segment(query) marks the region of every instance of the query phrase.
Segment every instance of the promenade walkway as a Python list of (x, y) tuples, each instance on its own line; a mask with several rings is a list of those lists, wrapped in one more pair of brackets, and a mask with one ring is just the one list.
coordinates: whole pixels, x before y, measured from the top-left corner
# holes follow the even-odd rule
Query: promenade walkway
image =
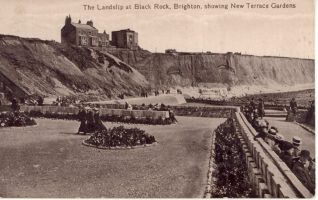
[(0, 197), (21, 198), (80, 198), (154, 198), (202, 198), (207, 181), (207, 174), (209, 163), (212, 130), (225, 121), (225, 118), (178, 117), (178, 124), (170, 125), (164, 127), (138, 124), (104, 123), (108, 128), (123, 125), (128, 128), (137, 127), (154, 136), (159, 144), (150, 147), (126, 150), (102, 150), (81, 145), (83, 139), (87, 139), (89, 135), (75, 135), (80, 123), (76, 121), (41, 119), (36, 119), (38, 125), (33, 127), (1, 128), (0, 153)]
[(139, 97), (131, 98), (127, 98), (120, 100), (113, 100), (101, 101), (91, 102), (89, 103), (100, 104), (115, 104), (113, 103), (119, 104), (123, 104), (126, 102), (130, 103), (131, 104), (135, 104), (139, 105), (144, 104), (160, 104), (162, 103), (168, 105), (177, 105), (181, 104), (186, 103), (185, 99), (184, 99), (183, 95), (179, 94), (162, 94), (158, 96), (148, 96), (147, 98)]
[(270, 126), (274, 126), (278, 128), (279, 132), (279, 133), (283, 135), (287, 141), (291, 141), (294, 136), (298, 136), (298, 137), (302, 138), (302, 144), (301, 149), (306, 149), (310, 151), (311, 157), (315, 158), (315, 135), (306, 130), (299, 125), (295, 123), (286, 121), (285, 118), (279, 117), (265, 117), (265, 118), (270, 124)]

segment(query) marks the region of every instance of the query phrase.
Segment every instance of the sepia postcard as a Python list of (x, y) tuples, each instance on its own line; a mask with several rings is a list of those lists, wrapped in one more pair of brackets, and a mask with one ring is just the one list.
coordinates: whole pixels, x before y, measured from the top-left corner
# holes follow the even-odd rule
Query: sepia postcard
[(314, 198), (315, 192), (315, 2), (310, 0), (55, 0), (0, 0), (0, 198)]

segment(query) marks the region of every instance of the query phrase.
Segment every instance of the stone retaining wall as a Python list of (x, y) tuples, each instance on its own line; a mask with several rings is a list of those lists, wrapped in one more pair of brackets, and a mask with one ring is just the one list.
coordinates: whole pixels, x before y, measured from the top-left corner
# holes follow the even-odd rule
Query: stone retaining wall
[(235, 112), (235, 118), (238, 128), (240, 141), (246, 157), (246, 164), (248, 167), (250, 181), (253, 182), (254, 190), (258, 196), (263, 198), (267, 197), (278, 198), (309, 198), (314, 197), (304, 186), (297, 178), (287, 166), (279, 157), (270, 147), (267, 143), (260, 139), (258, 140), (254, 140), (254, 137), (257, 133), (254, 128), (250, 125), (244, 115), (239, 112)]
[(312, 117), (307, 123), (306, 119), (307, 121), (307, 117), (308, 111), (306, 110), (298, 110), (296, 114), (296, 117), (293, 113), (289, 112), (288, 112), (286, 117), (286, 121), (292, 122), (295, 121), (302, 124), (308, 124), (312, 126), (315, 126), (315, 117)]
[[(187, 103), (202, 103), (211, 105), (228, 106), (234, 106), (232, 105), (239, 106), (244, 106), (250, 103), (245, 100), (218, 100), (200, 99), (194, 99), (188, 98), (186, 99), (185, 99)], [(265, 102), (264, 107), (265, 105), (265, 109), (276, 110), (282, 110), (289, 107), (289, 104), (279, 104), (267, 102)], [(298, 109), (308, 109), (308, 107), (300, 105), (299, 104)]]
[[(164, 119), (169, 117), (169, 112), (167, 111), (159, 111), (139, 110), (133, 110), (117, 109), (113, 109), (101, 108), (100, 111), (101, 116), (122, 116), (126, 117), (143, 118), (149, 118), (157, 120), (158, 119)], [(25, 112), (36, 111), (43, 113), (43, 114), (48, 112), (51, 113), (57, 113), (70, 114), (75, 115), (73, 114), (78, 114), (80, 108), (74, 107), (50, 106), (21, 106), (21, 111)]]
[(239, 108), (231, 106), (223, 106), (205, 107), (185, 106), (174, 106), (173, 108), (176, 115), (179, 116), (190, 116), (201, 117), (220, 118), (228, 118), (232, 116), (233, 116), (234, 112), (239, 111)]

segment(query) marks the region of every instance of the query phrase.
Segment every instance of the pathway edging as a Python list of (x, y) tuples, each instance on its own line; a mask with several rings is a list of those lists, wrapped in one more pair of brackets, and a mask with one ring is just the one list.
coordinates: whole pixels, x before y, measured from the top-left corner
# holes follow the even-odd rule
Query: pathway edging
[(295, 122), (297, 124), (302, 127), (302, 128), (306, 130), (314, 135), (315, 135), (315, 130), (314, 130), (307, 126), (301, 123)]
[(212, 198), (212, 189), (215, 179), (213, 177), (215, 174), (214, 156), (215, 154), (214, 149), (215, 151), (215, 131), (213, 131), (212, 134), (211, 150), (210, 151), (209, 167), (207, 175), (207, 182), (206, 189), (204, 193), (203, 198)]

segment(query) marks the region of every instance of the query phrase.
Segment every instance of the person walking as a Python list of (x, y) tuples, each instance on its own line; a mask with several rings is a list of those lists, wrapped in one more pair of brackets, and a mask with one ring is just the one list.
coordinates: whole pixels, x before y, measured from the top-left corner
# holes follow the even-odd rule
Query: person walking
[(45, 99), (41, 96), (39, 96), (37, 102), (39, 106), (43, 106), (44, 100)]
[(100, 117), (100, 113), (99, 109), (95, 107), (93, 110), (94, 110), (94, 131), (98, 131), (105, 130), (107, 129), (105, 125), (103, 124), (101, 119)]
[(265, 115), (265, 112), (264, 103), (263, 99), (260, 98), (259, 100), (258, 107), (258, 115), (262, 120)]
[(78, 130), (77, 134), (84, 134), (84, 135), (86, 134), (87, 120), (87, 113), (86, 109), (82, 106), (81, 106), (78, 114), (78, 118), (80, 122), (80, 126)]
[(173, 124), (174, 123), (177, 124), (178, 122), (176, 118), (175, 117), (174, 110), (173, 112), (172, 108), (169, 108), (168, 113), (169, 111), (169, 118)]
[(306, 118), (306, 122), (309, 123), (314, 122), (315, 112), (315, 102), (314, 100), (310, 102), (310, 106), (308, 110), (307, 111)]
[(87, 122), (86, 129), (86, 133), (93, 133), (95, 128), (94, 129), (95, 125), (94, 112), (90, 107), (87, 112)]
[(296, 115), (297, 109), (297, 103), (295, 99), (296, 98), (292, 98), (292, 100), (290, 102), (290, 108), (293, 114)]
[(18, 100), (15, 98), (14, 97), (11, 101), (11, 109), (15, 112), (20, 110), (20, 106)]

